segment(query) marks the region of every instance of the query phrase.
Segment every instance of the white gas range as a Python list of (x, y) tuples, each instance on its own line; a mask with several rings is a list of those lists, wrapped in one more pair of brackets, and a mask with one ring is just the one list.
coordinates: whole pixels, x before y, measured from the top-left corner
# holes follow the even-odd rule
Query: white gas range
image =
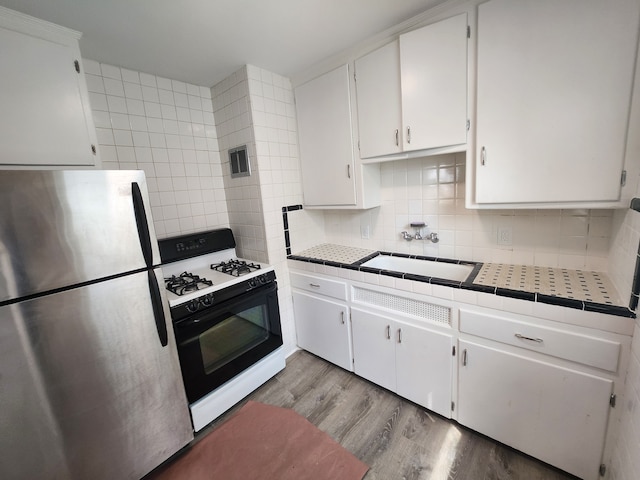
[(184, 382), (196, 432), (201, 429), (278, 372), (284, 368), (284, 360), (275, 271), (272, 267), (236, 257), (235, 241), (230, 228), (209, 231), (159, 240), (163, 272)]

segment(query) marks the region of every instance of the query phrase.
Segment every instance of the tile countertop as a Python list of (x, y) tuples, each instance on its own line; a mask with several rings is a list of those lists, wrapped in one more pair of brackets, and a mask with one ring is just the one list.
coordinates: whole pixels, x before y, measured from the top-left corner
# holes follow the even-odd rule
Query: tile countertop
[[(322, 244), (287, 257), (290, 259), (408, 279), (412, 280), (488, 293), (526, 300), (626, 317), (635, 318), (635, 313), (628, 308), (620, 298), (614, 286), (605, 273), (547, 267), (471, 262), (378, 251), (362, 248), (330, 244)], [(462, 282), (359, 266), (364, 262), (379, 255), (389, 255), (451, 263), (474, 265), (473, 271), (467, 279)]]

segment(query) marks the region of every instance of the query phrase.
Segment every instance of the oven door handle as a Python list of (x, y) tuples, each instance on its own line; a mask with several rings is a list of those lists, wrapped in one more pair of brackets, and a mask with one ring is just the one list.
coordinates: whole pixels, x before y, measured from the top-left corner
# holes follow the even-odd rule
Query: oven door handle
[(144, 201), (140, 188), (137, 182), (132, 182), (131, 186), (134, 212), (138, 235), (144, 259), (147, 267), (151, 267), (153, 260), (151, 237), (149, 229), (148, 221), (145, 210)]
[(155, 272), (154, 270), (148, 270), (149, 289), (156, 327), (161, 346), (164, 347), (168, 345), (168, 334), (164, 311), (163, 302), (158, 283)]

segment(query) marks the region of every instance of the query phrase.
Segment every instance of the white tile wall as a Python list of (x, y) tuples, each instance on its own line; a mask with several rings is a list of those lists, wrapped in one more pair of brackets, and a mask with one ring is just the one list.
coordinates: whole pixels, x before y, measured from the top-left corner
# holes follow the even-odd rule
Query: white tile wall
[[(261, 193), (261, 173), (256, 156), (256, 147), (254, 129), (250, 106), (249, 89), (246, 66), (211, 88), (221, 156), (224, 182), (228, 203), (229, 222), (236, 238), (238, 252), (240, 256), (265, 263), (268, 259)], [(251, 176), (231, 178), (228, 150), (246, 144), (251, 170)]]
[[(362, 212), (326, 211), (325, 216), (326, 235), (329, 242), (363, 247), (476, 261), (497, 262), (606, 271), (613, 212), (609, 210), (469, 210), (464, 207), (465, 175), (465, 154), (446, 155), (391, 162), (381, 164), (382, 207)], [(441, 241), (436, 244), (426, 241), (404, 241), (399, 233), (405, 230), (415, 233), (408, 224), (423, 220), (428, 226), (421, 233), (437, 232)], [(512, 245), (497, 245), (497, 232), (500, 227), (512, 228)], [(362, 239), (361, 231), (369, 226), (370, 239)]]
[[(279, 298), (284, 342), (287, 354), (294, 350), (296, 343), (291, 296), (283, 230), (282, 207), (302, 202), (297, 143), (296, 122), (292, 88), (287, 78), (253, 66), (247, 65), (212, 88), (214, 109), (219, 138), (225, 185), (227, 193), (230, 225), (236, 235), (239, 253), (243, 256), (271, 264), (275, 267), (279, 283)], [(253, 172), (250, 177), (231, 178), (228, 160), (228, 149), (246, 144)]]
[(97, 132), (103, 169), (143, 169), (147, 177), (154, 224), (158, 238), (227, 226), (229, 222), (210, 89), (173, 80), (83, 59), (92, 110)]

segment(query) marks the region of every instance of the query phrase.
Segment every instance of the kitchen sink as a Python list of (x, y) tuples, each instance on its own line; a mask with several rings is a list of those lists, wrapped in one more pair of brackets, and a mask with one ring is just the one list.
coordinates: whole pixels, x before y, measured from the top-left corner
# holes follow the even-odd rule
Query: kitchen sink
[(388, 255), (380, 255), (363, 263), (361, 266), (379, 269), (439, 278), (457, 281), (465, 281), (471, 273), (474, 267), (473, 265), (467, 265), (433, 261), (421, 259), (390, 256)]

